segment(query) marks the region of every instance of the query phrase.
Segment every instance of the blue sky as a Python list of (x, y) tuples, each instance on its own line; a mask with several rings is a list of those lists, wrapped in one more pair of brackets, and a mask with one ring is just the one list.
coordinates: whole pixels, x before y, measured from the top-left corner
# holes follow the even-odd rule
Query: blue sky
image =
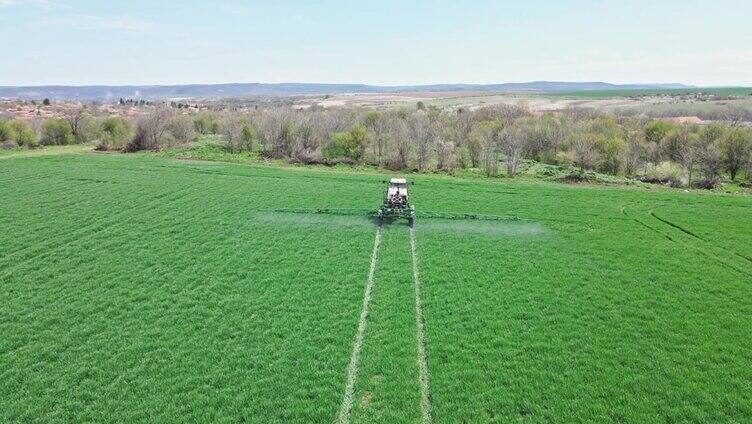
[(83, 84), (159, 84), (249, 82), (306, 82), (395, 84), (521, 82), (535, 80), (634, 82), (680, 82), (699, 85), (752, 85), (752, 1), (713, 0), (557, 1), (373, 1), (366, 3), (335, 0), (311, 1), (164, 1), (0, 0), (0, 85)]

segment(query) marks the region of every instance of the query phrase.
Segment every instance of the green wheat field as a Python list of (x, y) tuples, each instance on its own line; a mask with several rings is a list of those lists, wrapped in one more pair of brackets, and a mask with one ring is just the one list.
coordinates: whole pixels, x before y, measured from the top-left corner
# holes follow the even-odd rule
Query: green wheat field
[[(414, 175), (411, 198), (419, 213), (412, 236), (404, 221), (378, 228), (368, 217), (278, 212), (285, 208), (377, 208), (382, 199), (385, 175), (182, 161), (150, 155), (75, 154), (5, 157), (0, 167), (0, 422), (439, 422), (749, 422), (752, 418), (752, 197), (671, 190), (581, 186)], [(420, 219), (420, 211), (515, 216), (520, 220), (491, 221)]]

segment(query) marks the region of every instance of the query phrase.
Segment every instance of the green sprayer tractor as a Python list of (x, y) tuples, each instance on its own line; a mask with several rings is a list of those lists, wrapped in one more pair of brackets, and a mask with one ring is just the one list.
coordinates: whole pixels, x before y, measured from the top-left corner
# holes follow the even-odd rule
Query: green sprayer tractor
[(396, 219), (406, 218), (408, 222), (408, 225), (412, 227), (414, 222), (415, 212), (414, 208), (411, 204), (408, 189), (408, 184), (405, 178), (392, 178), (389, 182), (383, 203), (377, 211), (377, 217), (380, 224), (386, 221), (390, 222)]

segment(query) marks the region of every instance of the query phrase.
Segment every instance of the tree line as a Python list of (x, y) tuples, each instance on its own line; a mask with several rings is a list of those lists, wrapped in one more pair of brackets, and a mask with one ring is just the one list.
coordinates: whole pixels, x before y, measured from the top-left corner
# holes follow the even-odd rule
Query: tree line
[(22, 120), (0, 121), (0, 142), (30, 147), (90, 142), (97, 142), (97, 149), (126, 151), (157, 150), (167, 146), (183, 145), (211, 135), (230, 153), (246, 152), (263, 157), (309, 164), (368, 164), (388, 169), (450, 172), (470, 168), (482, 170), (488, 176), (518, 174), (525, 163), (534, 162), (571, 167), (582, 173), (592, 171), (684, 186), (712, 187), (725, 178), (752, 177), (752, 132), (739, 121), (698, 125), (676, 123), (642, 116), (615, 115), (588, 109), (569, 109), (553, 114), (535, 115), (522, 106), (501, 105), (470, 110), (443, 110), (424, 106), (408, 109), (382, 110), (313, 107), (302, 110), (283, 107), (241, 111), (230, 110), (190, 112), (164, 105), (150, 108), (148, 113), (131, 120), (116, 116), (96, 117), (83, 108), (68, 112), (65, 117), (45, 120), (37, 128)]

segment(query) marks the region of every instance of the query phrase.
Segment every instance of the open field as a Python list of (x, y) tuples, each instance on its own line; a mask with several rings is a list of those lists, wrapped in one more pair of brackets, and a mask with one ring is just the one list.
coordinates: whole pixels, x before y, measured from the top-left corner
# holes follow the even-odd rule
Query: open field
[(559, 92), (543, 93), (542, 96), (549, 97), (561, 97), (587, 99), (605, 99), (619, 97), (654, 96), (663, 96), (693, 94), (699, 94), (745, 98), (752, 96), (752, 87), (698, 87), (694, 88), (682, 88), (638, 89), (592, 90), (564, 91)]
[(543, 113), (561, 111), (568, 108), (590, 108), (610, 112), (646, 113), (652, 116), (680, 116), (705, 115), (724, 110), (729, 107), (739, 108), (748, 110), (752, 108), (752, 88), (742, 87), (723, 88), (671, 89), (613, 90), (587, 90), (543, 93), (535, 92), (512, 92), (504, 93), (482, 92), (412, 92), (381, 94), (337, 94), (329, 96), (310, 96), (291, 99), (296, 108), (307, 108), (312, 106), (329, 107), (401, 108), (412, 107), (418, 102), (440, 108), (461, 108), (474, 109), (485, 106), (504, 105), (521, 105), (533, 112)]
[[(0, 161), (0, 377), (0, 422), (33, 421), (414, 422), (748, 422), (752, 415), (752, 197), (678, 191), (574, 186), (534, 182), (471, 180), (425, 175), (414, 176), (413, 201), (418, 210), (520, 217), (524, 220), (487, 222), (428, 219), (416, 221), (413, 251), (407, 226), (398, 223), (382, 228), (375, 244), (376, 226), (364, 217), (274, 213), (279, 208), (374, 208), (382, 201), (382, 175), (172, 160), (148, 155), (77, 154), (9, 156)], [(352, 404), (346, 407), (348, 375), (352, 374)]]

